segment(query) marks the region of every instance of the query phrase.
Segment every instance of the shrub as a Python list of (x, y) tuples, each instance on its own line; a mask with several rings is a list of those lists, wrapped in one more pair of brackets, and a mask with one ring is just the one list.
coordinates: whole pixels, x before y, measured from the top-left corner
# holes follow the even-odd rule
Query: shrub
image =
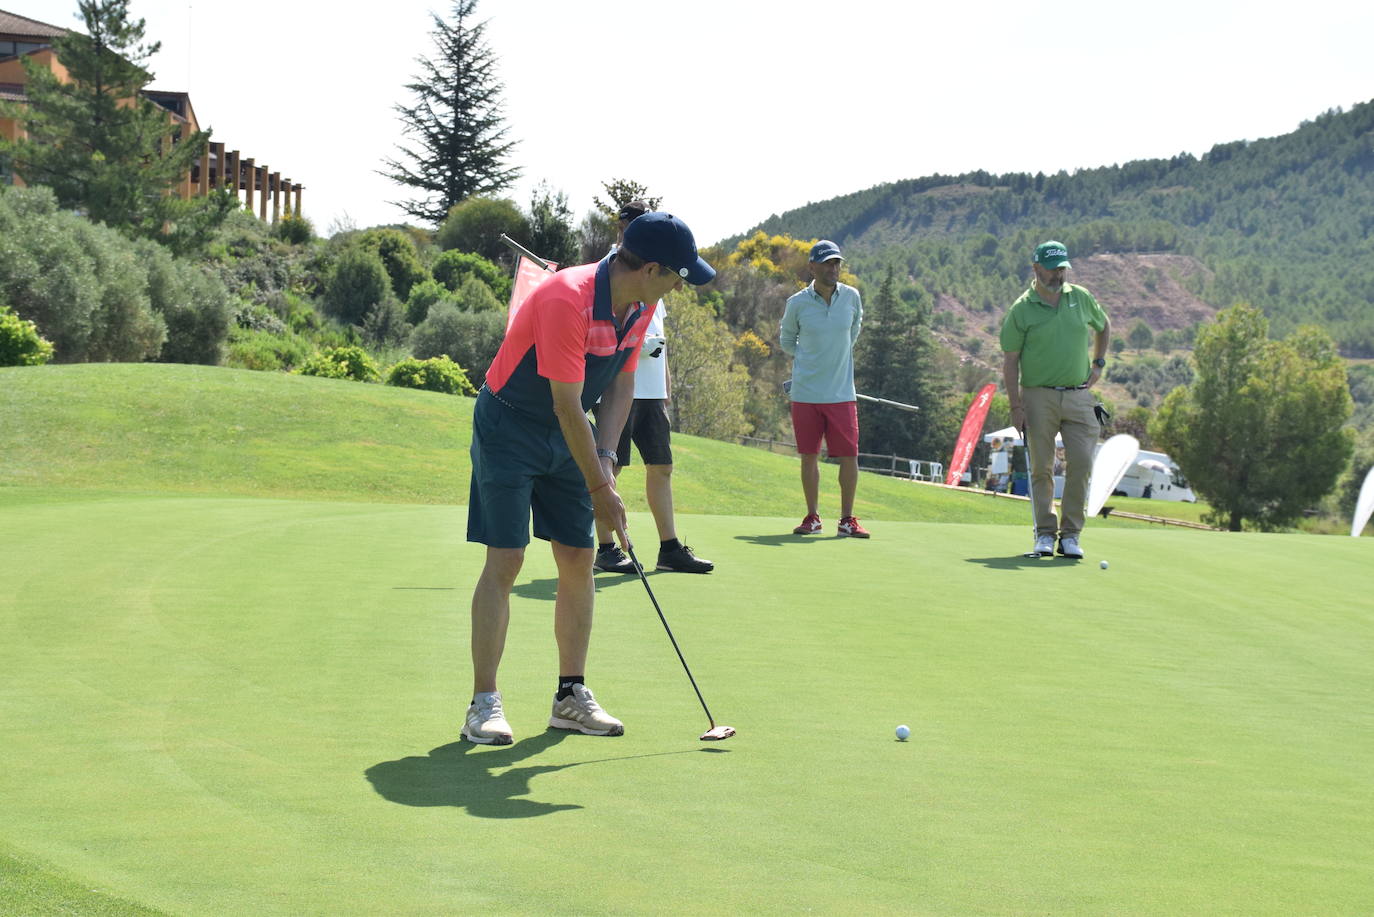
[(314, 241), (316, 237), (313, 225), (310, 220), (304, 217), (286, 216), (273, 227), (272, 234), (277, 238), (289, 244), (296, 245), (303, 245)]
[(372, 344), (381, 346), (399, 344), (407, 338), (413, 329), (406, 320), (405, 309), (394, 297), (389, 296), (371, 310), (365, 318), (361, 327), (364, 339)]
[(528, 223), (518, 206), (511, 200), (472, 196), (453, 206), (436, 235), (436, 242), (441, 250), (457, 249), (477, 253), (492, 261), (510, 262), (508, 253), (499, 237), (504, 233), (517, 240), (527, 239), (529, 234)]
[(439, 303), (432, 308), (428, 318), (415, 329), (411, 336), (412, 354), (421, 359), (446, 355), (462, 366), (474, 388), (479, 387), (485, 376), (485, 372), (498, 350), (505, 331), (505, 317), (501, 313), (489, 311), (473, 313), (463, 312), (450, 303)]
[(501, 302), (509, 299), (513, 281), (506, 271), (480, 255), (461, 251), (451, 250), (443, 252), (436, 260), (432, 269), (433, 277), (450, 290), (457, 291), (468, 277), (474, 276), (483, 282)]
[(445, 355), (423, 360), (410, 358), (397, 363), (387, 372), (385, 381), (387, 385), (412, 388), (449, 394), (475, 396), (476, 390), (461, 367)]
[(376, 252), (355, 245), (346, 248), (331, 271), (325, 287), (325, 305), (329, 314), (347, 324), (359, 325), (367, 315), (392, 292), (390, 280), (380, 257)]
[(313, 347), (309, 342), (297, 335), (288, 333), (278, 334), (245, 328), (240, 328), (231, 333), (224, 364), (230, 367), (262, 371), (280, 371), (293, 369), (304, 364), (312, 355)]
[(463, 281), (456, 292), (455, 303), (461, 311), (474, 313), (481, 312), (502, 312), (501, 302), (494, 296), (490, 287), (475, 276), (470, 276)]
[(0, 190), (0, 298), (12, 304), (17, 314), (35, 323), (42, 335), (53, 344), (56, 358), (63, 363), (110, 360), (134, 362), (157, 357), (167, 333), (164, 319), (153, 310), (148, 297), (146, 269), (132, 242), (115, 231), (71, 213), (57, 211), (51, 191), (43, 188)]
[(298, 333), (321, 329), (323, 322), (322, 317), (313, 304), (294, 293), (287, 291), (278, 291), (269, 295), (264, 304), (265, 308), (282, 321), (285, 326)]
[(368, 229), (357, 237), (357, 243), (377, 253), (390, 279), (392, 290), (399, 299), (405, 301), (413, 285), (429, 278), (429, 273), (421, 263), (413, 238), (409, 234), (394, 228)]
[(173, 259), (166, 249), (148, 240), (139, 240), (137, 247), (147, 271), (149, 301), (154, 311), (161, 315), (167, 327), (167, 338), (158, 356), (160, 362), (215, 365), (221, 361), (233, 318), (230, 295), (221, 282), (196, 265)]
[(360, 347), (354, 346), (332, 347), (313, 355), (296, 371), (300, 374), (335, 379), (347, 379), (360, 382), (377, 382), (380, 377), (377, 365), (368, 353)]
[(237, 328), (274, 334), (284, 333), (287, 329), (286, 324), (268, 305), (243, 303), (241, 302), (233, 317), (234, 323)]
[(35, 366), (47, 363), (53, 355), (53, 345), (38, 334), (35, 323), (20, 318), (8, 306), (0, 305), (0, 366)]
[(429, 279), (413, 286), (406, 303), (406, 320), (413, 325), (418, 325), (426, 319), (432, 306), (439, 302), (447, 299), (451, 301), (448, 289), (437, 280)]

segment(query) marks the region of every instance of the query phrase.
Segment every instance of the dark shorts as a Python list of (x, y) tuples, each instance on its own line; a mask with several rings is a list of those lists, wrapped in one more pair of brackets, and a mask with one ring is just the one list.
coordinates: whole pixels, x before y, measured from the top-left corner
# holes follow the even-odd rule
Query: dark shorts
[(791, 402), (791, 411), (798, 454), (819, 454), (822, 440), (824, 438), (828, 455), (833, 458), (858, 456), (858, 435), (857, 402), (825, 403), (813, 403)]
[(669, 465), (673, 463), (670, 442), (670, 422), (665, 399), (637, 399), (633, 402), (616, 450), (619, 463), (622, 467), (630, 464), (629, 448), (632, 441), (636, 447), (644, 464), (651, 465)]
[(560, 428), (544, 426), (527, 419), (500, 403), (485, 389), (479, 393), (474, 410), (471, 452), (472, 463), (467, 540), (499, 548), (523, 548), (529, 543), (531, 514), (535, 537), (575, 547), (595, 547), (594, 514), (585, 479), (571, 455)]

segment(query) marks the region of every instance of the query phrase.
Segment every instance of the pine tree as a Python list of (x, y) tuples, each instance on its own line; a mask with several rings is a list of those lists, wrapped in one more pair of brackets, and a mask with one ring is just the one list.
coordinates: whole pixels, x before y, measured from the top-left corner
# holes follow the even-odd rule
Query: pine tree
[(865, 306), (863, 327), (855, 351), (855, 382), (861, 393), (919, 407), (920, 411), (912, 413), (885, 405), (860, 404), (861, 448), (866, 452), (897, 455), (924, 460), (946, 460), (953, 447), (958, 421), (950, 406), (950, 382), (942, 367), (937, 364), (937, 348), (924, 321), (922, 309), (904, 302), (899, 293), (896, 271), (889, 266), (877, 292)]
[(24, 61), (27, 102), (7, 107), (7, 113), (19, 119), (27, 136), (15, 142), (0, 142), (0, 151), (12, 157), (15, 169), (29, 185), (45, 185), (53, 190), (61, 207), (83, 211), (90, 219), (137, 236), (146, 236), (182, 249), (200, 244), (232, 207), (227, 194), (183, 202), (171, 190), (185, 178), (210, 136), (208, 130), (181, 137), (181, 126), (171, 120), (167, 111), (140, 93), (154, 77), (145, 65), (161, 46), (144, 42), (144, 19), (130, 20), (127, 0), (82, 0), (77, 5), (87, 33), (69, 32), (52, 40), (54, 52), (69, 75), (66, 82), (28, 57)]
[(485, 24), (471, 21), (478, 0), (454, 0), (450, 22), (433, 13), (436, 57), (419, 59), (422, 71), (406, 88), (415, 95), (412, 105), (396, 105), (411, 145), (399, 145), (400, 158), (386, 160), (384, 176), (419, 193), (414, 200), (393, 203), (411, 215), (438, 227), (455, 205), (474, 195), (490, 195), (509, 186), (520, 177), (519, 169), (504, 164), (516, 143), (506, 140), (507, 131), (502, 114), (500, 96), (504, 86), (496, 77), (496, 59), (484, 41)]

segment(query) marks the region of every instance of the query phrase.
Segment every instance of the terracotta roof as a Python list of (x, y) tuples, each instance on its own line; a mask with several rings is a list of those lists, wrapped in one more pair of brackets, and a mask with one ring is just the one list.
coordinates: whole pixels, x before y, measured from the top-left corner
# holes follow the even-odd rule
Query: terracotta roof
[(0, 35), (10, 36), (22, 38), (35, 38), (46, 39), (66, 34), (69, 30), (36, 20), (27, 18), (4, 10), (0, 10)]

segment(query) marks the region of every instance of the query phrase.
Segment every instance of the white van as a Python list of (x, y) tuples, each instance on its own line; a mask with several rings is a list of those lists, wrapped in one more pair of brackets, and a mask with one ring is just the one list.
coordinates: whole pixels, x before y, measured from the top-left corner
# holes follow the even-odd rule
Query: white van
[(1137, 455), (1135, 463), (1129, 467), (1112, 494), (1117, 495), (1183, 502), (1196, 502), (1196, 497), (1177, 465), (1167, 454), (1142, 450)]

